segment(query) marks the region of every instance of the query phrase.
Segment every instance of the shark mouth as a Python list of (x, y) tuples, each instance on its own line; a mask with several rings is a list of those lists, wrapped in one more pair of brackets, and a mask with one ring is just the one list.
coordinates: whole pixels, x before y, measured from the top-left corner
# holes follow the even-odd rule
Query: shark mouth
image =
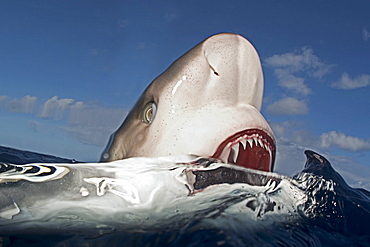
[(233, 164), (244, 167), (258, 170), (267, 171), (272, 171), (274, 165), (276, 149), (275, 142), (272, 137), (262, 130), (258, 129), (248, 129), (237, 133), (229, 137), (221, 143), (212, 157), (220, 160), (225, 163)]

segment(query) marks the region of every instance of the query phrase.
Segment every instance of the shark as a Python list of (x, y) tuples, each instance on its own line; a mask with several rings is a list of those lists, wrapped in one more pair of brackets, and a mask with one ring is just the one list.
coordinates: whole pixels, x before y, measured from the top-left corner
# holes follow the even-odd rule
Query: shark
[(101, 161), (105, 162), (134, 157), (156, 157), (188, 154), (217, 159), (227, 163), (264, 171), (273, 171), (276, 149), (276, 144), (273, 132), (265, 119), (260, 112), (262, 103), (264, 84), (262, 68), (258, 53), (251, 43), (241, 35), (230, 33), (219, 33), (208, 38), (187, 52), (172, 64), (147, 87), (120, 127), (111, 137), (101, 156)]
[[(223, 33), (212, 36), (200, 43), (177, 60), (148, 86), (121, 126), (112, 136), (101, 159), (107, 162), (60, 164), (37, 163), (18, 165), (0, 162), (0, 230), (2, 231), (10, 224), (18, 223), (21, 228), (38, 221), (42, 222), (51, 217), (56, 219), (59, 214), (86, 216), (90, 220), (91, 213), (105, 217), (95, 217), (97, 221), (105, 222), (112, 212), (117, 213), (117, 208), (110, 205), (121, 205), (120, 210), (131, 210), (134, 205), (141, 209), (141, 205), (155, 206), (161, 205), (166, 195), (170, 201), (179, 199), (179, 193), (185, 197), (198, 194), (210, 186), (248, 182), (254, 185), (268, 186), (273, 181), (278, 182), (280, 178), (268, 175), (273, 169), (276, 149), (274, 135), (269, 125), (260, 112), (263, 94), (263, 75), (258, 54), (250, 42), (240, 35), (228, 33)], [(248, 177), (243, 169), (252, 170), (260, 173), (251, 172)], [(61, 220), (63, 226), (64, 215)]]

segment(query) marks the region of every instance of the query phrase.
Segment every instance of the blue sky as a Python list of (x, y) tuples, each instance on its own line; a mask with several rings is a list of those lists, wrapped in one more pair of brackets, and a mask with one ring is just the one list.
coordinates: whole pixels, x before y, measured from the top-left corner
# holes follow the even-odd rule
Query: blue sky
[(302, 152), (306, 147), (325, 154), (344, 174), (356, 170), (358, 174), (369, 176), (370, 166), (370, 133), (368, 125), (370, 121), (369, 107), (370, 101), (370, 1), (168, 1), (5, 1), (0, 9), (0, 132), (1, 145), (87, 161), (97, 161), (100, 154), (109, 136), (121, 123), (125, 116), (147, 85), (176, 59), (196, 44), (213, 34), (221, 32), (234, 32), (243, 35), (253, 43), (260, 55), (263, 66), (265, 79), (265, 94), (262, 112), (273, 128), (278, 141), (277, 171), (288, 173), (301, 169), (305, 160)]

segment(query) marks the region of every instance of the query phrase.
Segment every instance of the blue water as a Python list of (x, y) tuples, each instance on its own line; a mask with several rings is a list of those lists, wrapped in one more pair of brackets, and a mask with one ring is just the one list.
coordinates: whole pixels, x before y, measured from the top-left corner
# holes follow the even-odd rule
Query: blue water
[[(351, 188), (324, 157), (311, 151), (306, 151), (307, 161), (301, 172), (291, 177), (282, 176), (278, 174), (253, 171), (228, 165), (219, 164), (215, 161), (203, 158), (198, 158), (182, 161), (159, 159), (135, 159), (109, 165), (109, 169), (104, 169), (104, 164), (86, 164), (51, 156), (7, 148), (0, 146), (0, 162), (13, 165), (0, 165), (0, 246), (179, 246), (370, 246), (370, 192), (363, 189)], [(122, 190), (127, 181), (139, 191), (136, 196), (130, 195), (127, 190)], [(93, 178), (106, 178), (95, 185), (88, 179)], [(64, 174), (60, 168), (67, 167), (71, 172)], [(84, 196), (79, 188), (84, 188), (89, 194)], [(36, 162), (44, 163), (25, 166), (21, 165)], [(152, 187), (151, 179), (159, 184)], [(100, 185), (109, 180), (106, 187)], [(45, 167), (50, 170), (41, 171)], [(134, 201), (139, 197), (141, 201)]]

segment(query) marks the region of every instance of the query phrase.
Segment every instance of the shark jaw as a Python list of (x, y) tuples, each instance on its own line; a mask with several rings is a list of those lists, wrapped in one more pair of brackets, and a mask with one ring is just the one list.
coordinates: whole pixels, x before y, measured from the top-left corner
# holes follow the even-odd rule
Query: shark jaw
[(225, 163), (233, 164), (244, 167), (264, 171), (272, 171), (274, 166), (275, 157), (276, 151), (276, 147), (274, 139), (266, 132), (260, 129), (247, 129), (242, 131), (238, 132), (231, 136), (225, 139), (218, 147), (216, 151), (212, 156), (212, 157), (220, 160)]

